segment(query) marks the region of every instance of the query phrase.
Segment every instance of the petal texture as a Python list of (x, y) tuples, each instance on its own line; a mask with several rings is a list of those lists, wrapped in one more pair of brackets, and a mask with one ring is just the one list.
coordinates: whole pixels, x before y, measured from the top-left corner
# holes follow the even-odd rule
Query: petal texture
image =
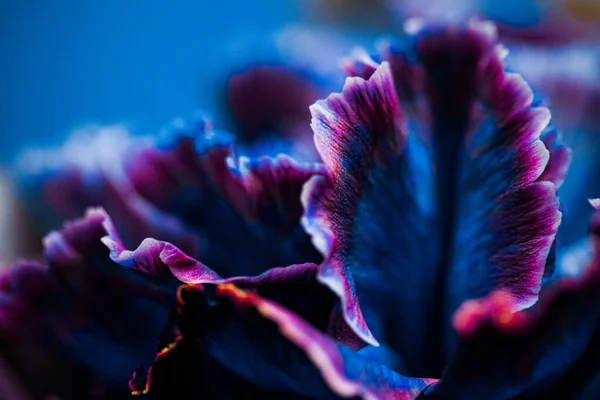
[[(193, 390), (209, 399), (222, 394), (219, 378), (200, 385), (190, 378), (202, 375), (203, 364), (211, 360), (237, 378), (249, 383), (240, 385), (239, 390), (266, 398), (323, 398), (355, 397), (367, 399), (415, 399), (423, 389), (435, 381), (405, 378), (380, 365), (376, 365), (323, 335), (322, 331), (275, 302), (264, 299), (253, 293), (242, 290), (231, 284), (216, 285), (193, 285), (180, 288), (181, 316), (178, 339), (159, 355), (150, 372), (149, 378), (140, 389), (154, 398), (161, 398), (172, 391), (162, 392), (167, 388), (184, 391)], [(138, 375), (131, 381), (134, 389), (140, 382)], [(181, 362), (188, 354), (196, 355), (193, 359)]]
[[(400, 356), (402, 371), (435, 377), (444, 365), (439, 355), (451, 355), (454, 341), (450, 322), (452, 313), (468, 298), (484, 296), (495, 289), (504, 289), (510, 296), (516, 309), (535, 303), (561, 216), (555, 192), (563, 162), (557, 156), (549, 168), (550, 152), (540, 137), (550, 120), (548, 109), (532, 106), (532, 92), (520, 76), (504, 72), (503, 53), (496, 44), (493, 24), (472, 22), (468, 26), (419, 30), (403, 48), (383, 47), (379, 66), (363, 57), (357, 67), (346, 67), (364, 76), (347, 79), (344, 90), (311, 107), (316, 145), (330, 174), (312, 179), (306, 188), (304, 226), (326, 258), (318, 277), (341, 297), (347, 321), (364, 340), (376, 345), (375, 335), (391, 346)], [(439, 342), (439, 332), (444, 332), (445, 341)]]
[(126, 381), (131, 369), (144, 360), (151, 360), (157, 348), (170, 311), (175, 308), (175, 297), (173, 292), (162, 286), (148, 276), (119, 266), (109, 259), (109, 253), (100, 240), (106, 233), (102, 224), (107, 217), (102, 210), (95, 209), (89, 211), (84, 218), (66, 224), (61, 231), (50, 233), (44, 240), (45, 257), (43, 262), (20, 261), (0, 277), (0, 341), (7, 346), (7, 354), (37, 398), (52, 394), (67, 398), (125, 398), (128, 394)]
[(31, 151), (22, 157), (21, 169), (29, 208), (44, 227), (57, 225), (60, 217), (73, 218), (90, 206), (104, 206), (113, 217), (123, 245), (133, 249), (148, 237), (172, 243), (190, 256), (204, 261), (225, 277), (257, 274), (271, 267), (297, 263), (320, 261), (320, 256), (299, 224), (302, 208), (299, 198), (303, 184), (313, 175), (321, 173), (321, 167), (313, 163), (300, 163), (285, 155), (255, 158), (239, 157), (233, 152), (233, 137), (225, 132), (215, 131), (206, 119), (198, 118), (189, 124), (177, 124), (160, 138), (133, 137), (121, 128), (105, 128), (75, 137), (57, 151)]
[(124, 240), (130, 246), (137, 245), (145, 238), (150, 236), (176, 243), (190, 254), (198, 255), (199, 246), (197, 234), (185, 229), (177, 219), (159, 210), (139, 194), (125, 174), (122, 161), (147, 140), (140, 138), (133, 138), (124, 127), (115, 127), (91, 128), (76, 132), (62, 147), (55, 149), (34, 149), (26, 152), (19, 158), (18, 169), (23, 195), (23, 203), (27, 205), (27, 210), (36, 221), (36, 227), (44, 233), (56, 226), (60, 226), (61, 221), (78, 218), (90, 207), (102, 206), (113, 216)]
[(299, 198), (303, 184), (311, 177), (321, 172), (321, 166), (311, 163), (300, 163), (284, 155), (254, 159), (236, 156), (233, 150), (233, 138), (229, 134), (211, 129), (200, 123), (174, 130), (161, 146), (142, 148), (130, 157), (125, 168), (133, 186), (158, 209), (176, 217), (190, 230), (200, 234), (202, 247), (199, 258), (224, 277), (239, 275), (254, 275), (273, 267), (298, 263), (319, 261), (319, 257), (299, 224), (302, 209)]
[(597, 211), (592, 220), (591, 238), (594, 248), (594, 255), (587, 267), (577, 277), (563, 277), (544, 287), (539, 300), (533, 307), (514, 313), (511, 298), (504, 292), (495, 292), (484, 298), (465, 302), (454, 316), (454, 325), (460, 336), (460, 344), (456, 354), (439, 383), (428, 390), (423, 398), (464, 399), (487, 398), (491, 399), (578, 398), (599, 370), (598, 357), (600, 353), (600, 298), (599, 294), (600, 274), (600, 215)]

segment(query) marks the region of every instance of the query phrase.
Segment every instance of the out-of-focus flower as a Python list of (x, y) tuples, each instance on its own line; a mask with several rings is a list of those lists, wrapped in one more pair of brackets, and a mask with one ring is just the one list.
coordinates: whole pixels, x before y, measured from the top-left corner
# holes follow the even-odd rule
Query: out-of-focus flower
[[(45, 237), (44, 260), (17, 262), (0, 282), (0, 338), (11, 346), (6, 354), (26, 381), (35, 383), (40, 394), (55, 393), (63, 397), (119, 398), (131, 392), (153, 398), (320, 398), (357, 397), (367, 399), (457, 398), (461, 399), (572, 398), (582, 393), (597, 371), (600, 318), (600, 201), (594, 201), (589, 257), (562, 257), (560, 269), (579, 270), (577, 276), (554, 278), (556, 235), (562, 218), (556, 191), (562, 185), (571, 156), (557, 131), (549, 127), (550, 111), (534, 102), (533, 92), (520, 75), (504, 71), (505, 49), (497, 44), (494, 24), (473, 21), (469, 24), (413, 28), (398, 44), (384, 43), (373, 56), (359, 51), (342, 65), (349, 76), (342, 90), (310, 107), (315, 146), (321, 162), (300, 162), (284, 155), (254, 158), (237, 155), (231, 135), (216, 130), (203, 118), (177, 125), (159, 140), (130, 136), (117, 127), (98, 131), (96, 149), (85, 139), (76, 139), (59, 151), (30, 153), (22, 162), (34, 170), (27, 183), (49, 204), (38, 217), (58, 212), (69, 217), (96, 203), (108, 210), (90, 209), (84, 217)], [(290, 144), (304, 137), (302, 104), (317, 93), (285, 71), (256, 69), (231, 89), (237, 94), (270, 88), (269, 77), (286, 82), (263, 101), (276, 113), (246, 112), (256, 104), (246, 100), (232, 107), (240, 137), (252, 138), (281, 133)], [(269, 102), (287, 89), (299, 98)], [(125, 371), (136, 369), (127, 389)], [(31, 376), (26, 367), (30, 364), (40, 369)]]
[(53, 393), (62, 398), (124, 398), (130, 394), (120, 379), (141, 359), (150, 360), (167, 320), (168, 311), (176, 303), (172, 290), (166, 290), (168, 281), (154, 282), (149, 276), (119, 267), (109, 260), (109, 250), (100, 242), (106, 231), (102, 225), (106, 217), (101, 210), (90, 210), (84, 218), (65, 225), (62, 230), (51, 233), (44, 238), (44, 260), (17, 261), (0, 279), (0, 335), (1, 351), (21, 377), (34, 398), (42, 398)]
[(595, 41), (600, 33), (600, 4), (595, 0), (514, 0), (393, 0), (367, 1), (322, 0), (310, 2), (316, 10), (312, 13), (328, 23), (335, 23), (362, 29), (367, 28), (381, 32), (395, 29), (401, 21), (416, 17), (441, 22), (463, 21), (474, 16), (488, 19), (497, 23), (501, 38), (506, 41), (545, 44), (564, 44), (578, 40)]
[(388, 4), (389, 0), (309, 0), (306, 7), (307, 17), (312, 20), (318, 22), (324, 22), (342, 27), (359, 27), (363, 29), (370, 29), (383, 30), (391, 28), (396, 21), (394, 16), (390, 14)]
[(288, 66), (274, 65), (256, 65), (231, 76), (227, 83), (227, 102), (231, 117), (235, 124), (235, 132), (237, 132), (238, 144), (245, 155), (256, 156), (283, 153), (305, 160), (319, 160), (313, 142), (309, 124), (310, 118), (308, 106), (324, 95), (325, 91), (310, 78)]
[(600, 8), (596, 0), (554, 0), (543, 2), (535, 1), (525, 2), (530, 4), (530, 9), (537, 12), (537, 17), (526, 23), (517, 23), (521, 4), (508, 2), (501, 3), (492, 1), (486, 2), (489, 17), (494, 18), (493, 11), (503, 8), (505, 17), (498, 20), (503, 23), (500, 26), (501, 37), (515, 41), (551, 45), (572, 43), (578, 41), (595, 42), (600, 34)]
[(292, 24), (287, 26), (273, 35), (271, 42), (275, 54), (259, 63), (245, 64), (228, 77), (222, 103), (225, 115), (221, 122), (228, 125), (236, 139), (237, 152), (241, 154), (256, 157), (264, 155), (275, 155), (281, 152), (303, 161), (313, 161), (320, 160), (315, 148), (310, 123), (310, 113), (308, 107), (317, 100), (326, 96), (342, 84), (345, 77), (341, 72), (339, 66), (340, 60), (359, 44), (371, 44), (377, 35), (343, 31), (321, 26)]
[(20, 204), (13, 184), (9, 178), (7, 173), (0, 170), (0, 240), (3, 244), (0, 247), (0, 270), (2, 269), (2, 265), (20, 256), (30, 256), (35, 254), (39, 250), (38, 241), (30, 220)]

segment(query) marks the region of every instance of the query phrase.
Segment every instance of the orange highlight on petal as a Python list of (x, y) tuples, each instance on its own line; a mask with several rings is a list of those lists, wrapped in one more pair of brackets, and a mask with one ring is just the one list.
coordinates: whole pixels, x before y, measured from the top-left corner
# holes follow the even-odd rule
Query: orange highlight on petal
[(228, 283), (226, 284), (222, 284), (217, 286), (217, 292), (220, 293), (224, 293), (222, 294), (228, 293), (234, 295), (236, 298), (241, 299), (249, 299), (250, 295), (245, 291), (239, 288), (233, 284), (232, 283)]

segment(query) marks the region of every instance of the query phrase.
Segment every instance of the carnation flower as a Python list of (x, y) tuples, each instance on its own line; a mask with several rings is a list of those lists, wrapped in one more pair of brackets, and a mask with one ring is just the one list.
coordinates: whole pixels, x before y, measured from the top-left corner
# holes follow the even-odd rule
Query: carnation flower
[[(238, 155), (232, 135), (218, 130), (202, 117), (175, 127), (161, 139), (131, 136), (118, 127), (96, 130), (97, 147), (81, 137), (56, 152), (31, 153), (24, 163), (31, 168), (25, 184), (49, 205), (38, 214), (73, 218), (91, 206), (84, 216), (45, 237), (43, 260), (16, 262), (0, 281), (0, 339), (11, 346), (7, 353), (25, 382), (33, 384), (39, 396), (54, 393), (65, 398), (121, 398), (133, 394), (157, 398), (245, 398), (482, 399), (572, 398), (584, 395), (596, 373), (600, 339), (600, 201), (593, 199), (589, 257), (570, 257), (557, 238), (562, 215), (557, 192), (562, 185), (572, 154), (550, 122), (550, 114), (520, 75), (505, 70), (506, 50), (497, 43), (494, 24), (475, 21), (463, 25), (414, 27), (397, 43), (382, 43), (374, 55), (359, 51), (343, 63), (348, 79), (341, 90), (309, 107), (317, 157), (297, 160), (288, 155), (258, 157)], [(288, 75), (258, 73), (262, 80), (280, 79), (272, 116), (262, 110), (245, 113), (253, 104), (237, 104), (238, 133), (254, 138), (279, 132), (287, 143), (305, 142), (303, 103), (316, 92), (302, 91)], [(577, 270), (575, 276), (563, 277), (554, 271)], [(303, 101), (291, 101), (298, 92)]]

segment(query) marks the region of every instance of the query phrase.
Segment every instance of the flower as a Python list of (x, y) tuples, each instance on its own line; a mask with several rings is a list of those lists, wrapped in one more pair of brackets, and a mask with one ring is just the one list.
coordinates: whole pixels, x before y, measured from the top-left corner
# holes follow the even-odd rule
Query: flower
[[(315, 143), (321, 162), (298, 162), (287, 156), (250, 158), (236, 155), (231, 135), (216, 130), (203, 119), (175, 128), (168, 138), (158, 143), (109, 128), (98, 135), (101, 151), (70, 145), (55, 158), (43, 152), (29, 158), (28, 164), (41, 161), (41, 174), (29, 182), (46, 194), (53, 207), (75, 213), (95, 202), (107, 209), (91, 209), (86, 216), (45, 237), (45, 259), (40, 262), (18, 262), (1, 283), (0, 334), (3, 339), (50, 353), (46, 359), (60, 360), (86, 378), (76, 395), (95, 393), (113, 398), (125, 395), (124, 369), (137, 367), (128, 385), (133, 394), (159, 398), (322, 398), (357, 397), (367, 399), (496, 399), (549, 397), (570, 398), (583, 394), (597, 372), (600, 314), (600, 200), (590, 201), (596, 212), (591, 222), (590, 260), (555, 256), (560, 244), (556, 239), (562, 215), (557, 196), (572, 156), (558, 132), (549, 126), (550, 112), (534, 100), (533, 92), (520, 75), (504, 71), (505, 49), (498, 44), (492, 23), (473, 21), (463, 25), (420, 27), (409, 32), (400, 44), (383, 44), (374, 57), (360, 52), (343, 64), (348, 77), (342, 90), (310, 106)], [(576, 277), (555, 277), (556, 263), (575, 263)], [(79, 156), (78, 165), (63, 161)]]

